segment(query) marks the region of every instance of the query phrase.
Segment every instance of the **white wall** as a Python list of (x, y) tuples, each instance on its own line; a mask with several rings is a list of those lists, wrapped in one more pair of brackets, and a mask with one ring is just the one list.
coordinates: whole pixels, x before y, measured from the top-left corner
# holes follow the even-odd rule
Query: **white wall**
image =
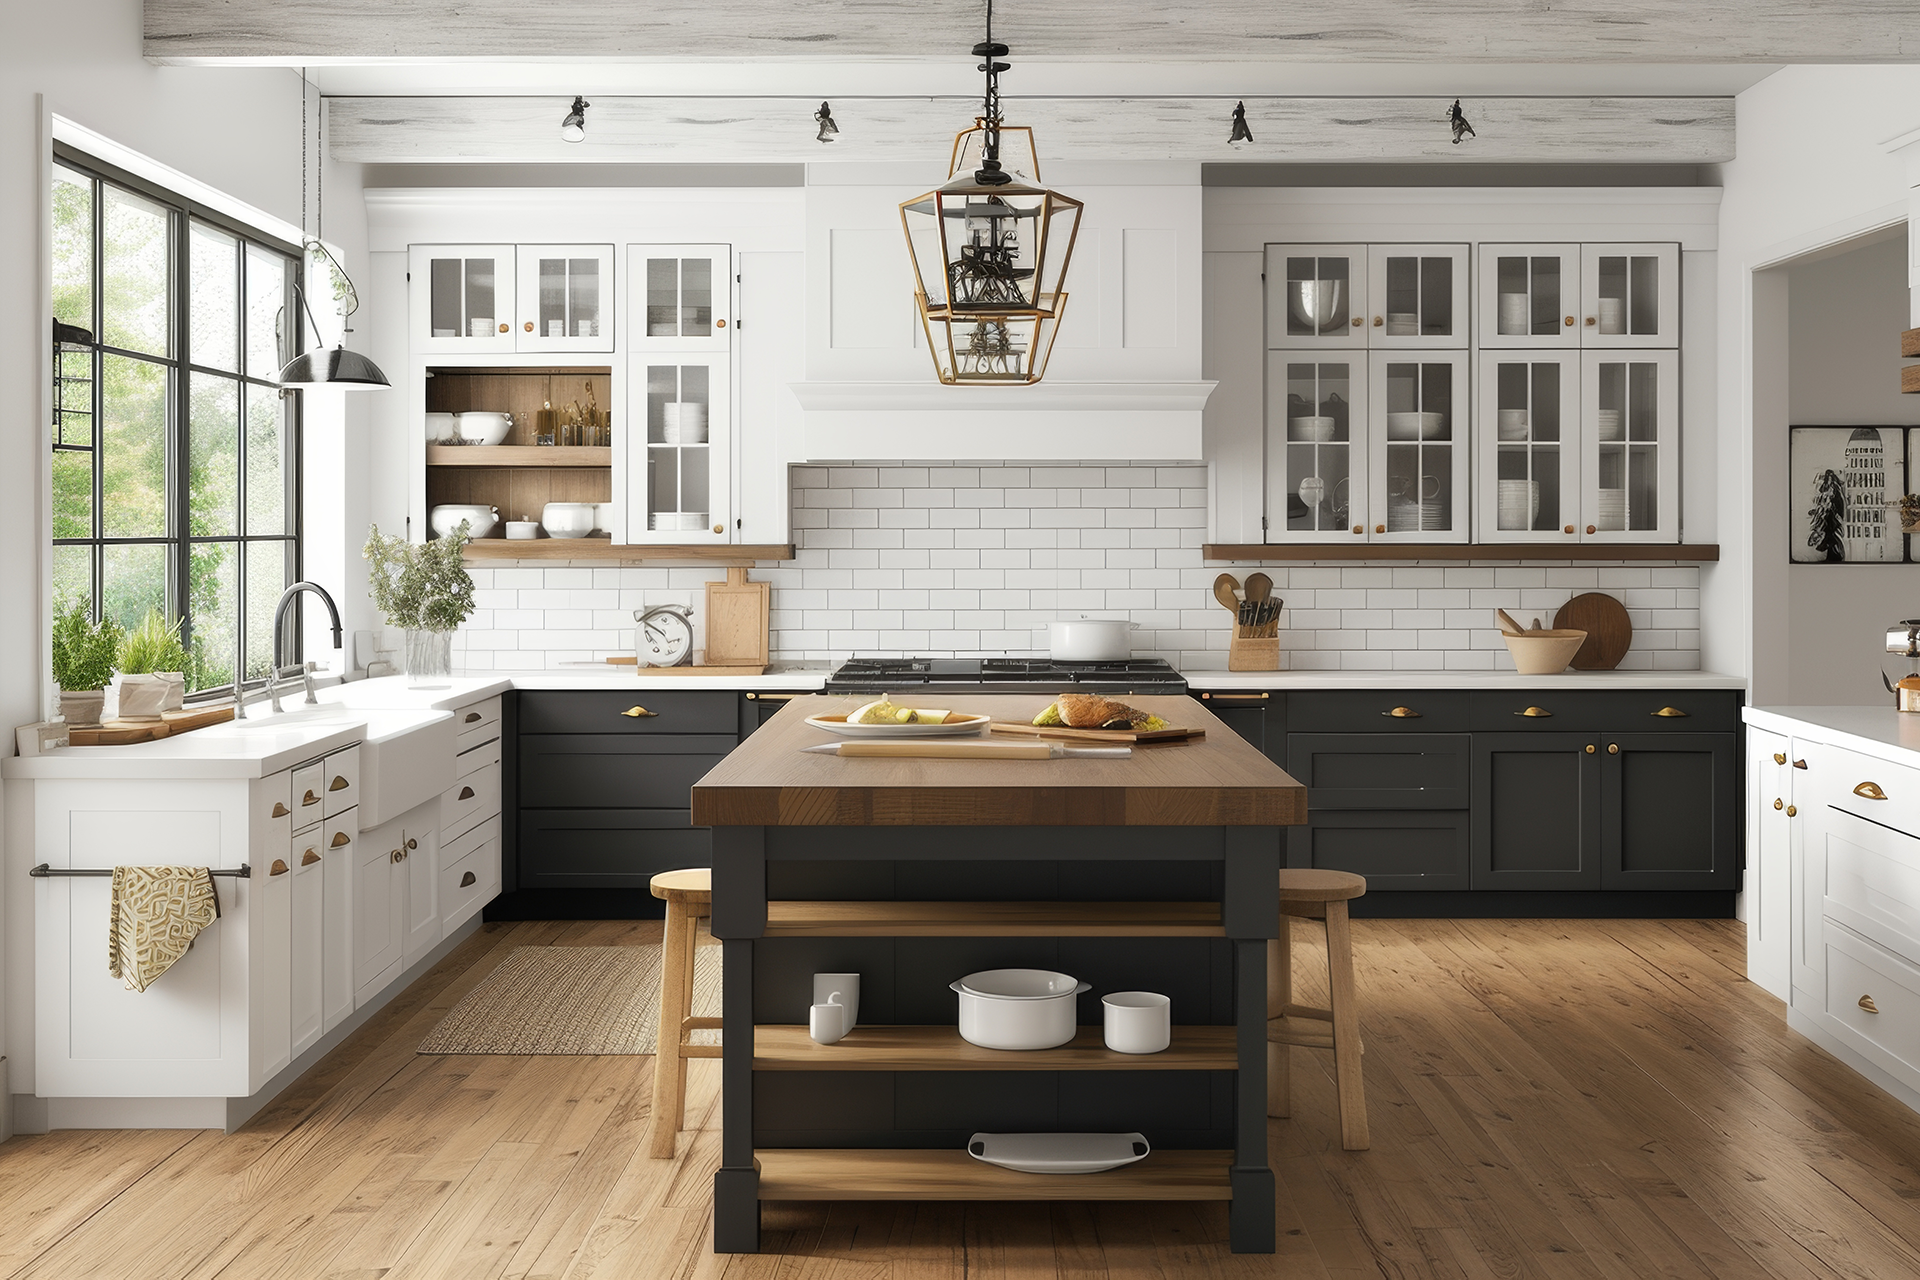
[[(1906, 237), (1904, 225), (1851, 251), (1788, 267), (1788, 412), (1791, 425), (1920, 425), (1920, 402), (1900, 394), (1899, 334), (1907, 321)], [(1879, 705), (1888, 699), (1878, 674), (1882, 658), (1896, 677), (1905, 673), (1899, 659), (1882, 655), (1885, 627), (1900, 618), (1920, 615), (1920, 564), (1864, 565), (1800, 565), (1789, 568), (1788, 702), (1804, 705)], [(1805, 502), (1776, 490), (1774, 501), (1786, 503), (1796, 538)], [(1905, 492), (1915, 491), (1910, 477)]]

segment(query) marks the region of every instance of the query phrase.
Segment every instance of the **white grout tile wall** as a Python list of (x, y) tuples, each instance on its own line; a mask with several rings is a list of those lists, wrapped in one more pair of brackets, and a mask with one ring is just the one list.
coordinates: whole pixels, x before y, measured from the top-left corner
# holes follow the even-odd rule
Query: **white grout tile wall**
[[(1203, 562), (1208, 472), (1204, 466), (867, 465), (793, 468), (794, 561), (761, 563), (753, 577), (772, 582), (772, 651), (777, 661), (838, 661), (855, 654), (971, 655), (1033, 652), (1046, 644), (1036, 628), (1056, 617), (1083, 613), (1130, 618), (1139, 625), (1134, 651), (1164, 657), (1185, 671), (1225, 668), (1230, 618), (1211, 596), (1211, 583), (1223, 570), (1243, 579), (1252, 567)], [(1600, 589), (1623, 599), (1636, 632), (1622, 669), (1696, 670), (1700, 663), (1699, 569), (1692, 565), (1529, 562), (1448, 567), (1410, 563), (1268, 566), (1284, 607), (1281, 623), (1283, 664), (1293, 670), (1511, 670), (1513, 665), (1493, 621), (1495, 607), (1550, 627), (1553, 613), (1572, 595)], [(618, 568), (547, 564), (475, 569), (478, 610), (456, 639), (456, 662), (471, 671), (535, 670), (632, 651), (633, 610), (663, 602), (691, 605), (699, 644), (704, 583), (722, 575), (712, 567)]]

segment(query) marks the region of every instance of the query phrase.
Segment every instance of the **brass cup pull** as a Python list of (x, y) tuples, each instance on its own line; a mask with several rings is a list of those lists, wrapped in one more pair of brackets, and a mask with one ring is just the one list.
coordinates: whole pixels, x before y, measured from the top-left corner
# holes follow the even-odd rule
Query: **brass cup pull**
[(307, 866), (322, 861), (321, 855), (314, 848), (309, 848), (303, 852), (301, 860), (301, 866)]
[(1588, 744), (1584, 749), (1586, 754), (1595, 754), (1597, 750), (1597, 746), (1594, 744)]
[(1804, 770), (1808, 769), (1807, 762), (1803, 759), (1792, 761), (1792, 767), (1798, 769)]
[(1871, 1014), (1878, 1014), (1877, 1006), (1870, 994), (1863, 994), (1859, 999), (1857, 1003), (1859, 1008)]
[(337, 792), (348, 789), (352, 784), (341, 775), (336, 775), (332, 780), (328, 788), (329, 792)]
[(1609, 744), (1607, 748), (1608, 754), (1613, 755), (1619, 754), (1620, 748), (1618, 744)]
[(1784, 800), (1777, 797), (1773, 804), (1773, 808), (1776, 810), (1780, 810), (1784, 809)]
[(457, 798), (458, 800), (462, 801), (474, 798), (475, 792), (471, 786), (463, 786)]
[(1787, 761), (1787, 757), (1785, 753), (1773, 753), (1772, 758), (1776, 765), (1784, 765)]
[(1529, 706), (1523, 710), (1512, 713), (1515, 715), (1530, 718), (1550, 718), (1554, 713), (1544, 708), (1537, 706)]
[(1885, 792), (1876, 784), (1870, 781), (1863, 781), (1853, 789), (1853, 794), (1870, 800), (1883, 801), (1888, 798)]
[(659, 713), (647, 709), (642, 706), (636, 705), (620, 713), (622, 715), (629, 718), (641, 718), (656, 717)]
[(464, 719), (464, 723), (471, 724), (483, 719), (481, 713), (477, 712), (469, 712)]
[(1395, 718), (1422, 718), (1422, 713), (1405, 706), (1397, 706), (1381, 713), (1383, 716)]
[(351, 843), (351, 837), (346, 833), (342, 831), (334, 834), (330, 843), (329, 847), (335, 849), (344, 847)]
[(290, 811), (283, 802), (276, 801), (273, 806), (271, 817), (276, 818), (289, 817)]
[(1650, 714), (1654, 716), (1664, 718), (1686, 718), (1690, 716), (1689, 712), (1670, 706), (1664, 706)]
[(284, 860), (278, 859), (274, 859), (271, 865), (269, 875), (272, 876), (278, 876), (286, 874), (289, 869), (287, 864)]
[(320, 803), (320, 798), (310, 789), (305, 792), (301, 803), (303, 808)]
[(468, 871), (463, 874), (458, 887), (463, 888), (471, 886), (477, 882), (477, 878), (474, 872)]
[(1796, 806), (1792, 805), (1787, 805), (1785, 811), (1786, 815), (1790, 818), (1796, 816), (1797, 812)]

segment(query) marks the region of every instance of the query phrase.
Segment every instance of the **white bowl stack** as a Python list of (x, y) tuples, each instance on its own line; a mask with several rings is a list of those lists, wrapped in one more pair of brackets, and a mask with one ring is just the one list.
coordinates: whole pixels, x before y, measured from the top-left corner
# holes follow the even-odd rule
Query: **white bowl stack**
[(1597, 303), (1599, 333), (1609, 335), (1620, 335), (1626, 333), (1625, 318), (1625, 299), (1616, 297), (1600, 297)]
[(1539, 481), (1520, 479), (1502, 479), (1497, 482), (1497, 527), (1505, 532), (1530, 529), (1537, 515), (1539, 503)]
[(1418, 336), (1419, 330), (1418, 313), (1400, 313), (1388, 312), (1385, 318), (1385, 332), (1387, 336)]
[(1627, 511), (1626, 492), (1624, 488), (1600, 488), (1597, 493), (1597, 527), (1603, 531), (1624, 531), (1627, 527)]
[(708, 439), (707, 407), (704, 403), (667, 403), (663, 407), (663, 440), (668, 444), (706, 443)]
[(1498, 308), (1498, 333), (1505, 335), (1526, 335), (1529, 331), (1529, 296), (1523, 292), (1510, 292), (1500, 294)]
[(656, 531), (703, 531), (707, 525), (707, 512), (656, 512), (649, 515), (649, 529)]
[(1528, 437), (1529, 423), (1529, 410), (1524, 408), (1512, 409), (1497, 409), (1497, 440), (1505, 442), (1525, 441)]
[(1300, 416), (1289, 419), (1290, 438), (1298, 441), (1315, 442), (1327, 442), (1333, 440), (1336, 428), (1335, 418), (1328, 416)]
[(1603, 408), (1597, 410), (1596, 419), (1597, 439), (1603, 442), (1618, 442), (1624, 438), (1624, 410), (1616, 408), (1612, 409)]

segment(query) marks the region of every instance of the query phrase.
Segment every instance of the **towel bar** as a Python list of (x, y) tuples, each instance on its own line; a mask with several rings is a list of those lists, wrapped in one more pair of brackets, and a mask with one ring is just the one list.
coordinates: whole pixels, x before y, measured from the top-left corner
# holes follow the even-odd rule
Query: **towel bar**
[[(112, 869), (55, 869), (43, 862), (31, 868), (28, 874), (36, 878), (57, 877), (110, 877), (113, 873)], [(214, 876), (224, 876), (240, 878), (250, 878), (251, 872), (250, 864), (243, 864), (239, 869), (211, 869), (210, 874)]]

